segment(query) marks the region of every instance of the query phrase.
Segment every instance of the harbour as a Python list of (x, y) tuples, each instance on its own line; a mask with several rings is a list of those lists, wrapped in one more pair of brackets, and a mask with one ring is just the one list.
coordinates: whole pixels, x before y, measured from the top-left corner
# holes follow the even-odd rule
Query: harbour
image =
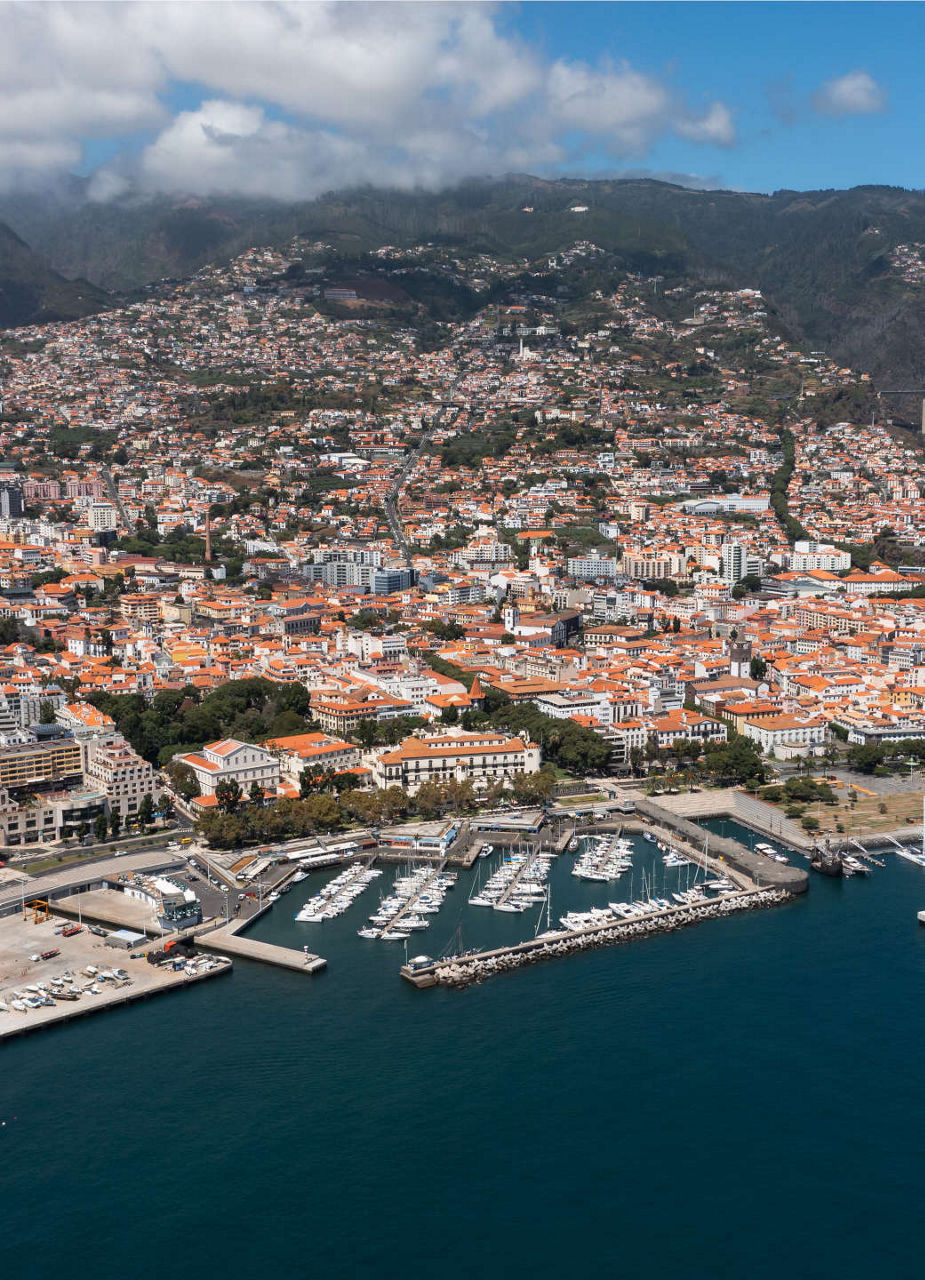
[[(292, 1264), (292, 1223), (297, 1217), (312, 1238), (314, 1266), (332, 1280), (371, 1272), (388, 1276), (412, 1230), (421, 1263), (457, 1280), (479, 1273), (487, 1255), (544, 1279), (575, 1271), (575, 1230), (595, 1243), (596, 1265), (615, 1273), (714, 1280), (717, 1267), (767, 1280), (789, 1273), (866, 1280), (883, 1258), (882, 1231), (890, 1235), (890, 1274), (916, 1273), (916, 1158), (921, 1137), (919, 1048), (925, 1028), (916, 997), (925, 963), (925, 934), (914, 915), (925, 903), (921, 868), (893, 858), (864, 880), (816, 880), (781, 909), (736, 912), (694, 927), (519, 969), (512, 978), (420, 993), (398, 978), (399, 948), (362, 944), (355, 931), (368, 912), (362, 898), (341, 916), (314, 927), (293, 920), (301, 900), (318, 889), (313, 877), (296, 885), (251, 926), (248, 936), (294, 950), (309, 942), (329, 960), (329, 980), (307, 983), (296, 972), (237, 959), (229, 982), (191, 985), (182, 1000), (152, 1000), (5, 1045), (1, 1190), (19, 1235), (39, 1232), (48, 1196), (56, 1199), (56, 1230), (43, 1237), (39, 1264), (24, 1273), (44, 1277), (95, 1246), (117, 1255), (136, 1247), (140, 1150), (151, 1213), (175, 1226), (181, 1221), (173, 1181), (192, 1112), (209, 1108), (198, 1151), (208, 1168), (208, 1198), (196, 1209), (198, 1228), (209, 1241), (207, 1269), (276, 1271)], [(430, 929), (438, 954), (463, 920), (464, 945), (486, 950), (532, 935), (537, 915), (467, 910), (468, 881), (462, 877)], [(615, 888), (576, 881), (569, 854), (554, 861), (550, 877), (556, 914), (615, 898)], [(551, 1150), (571, 1173), (561, 1195), (577, 1206), (567, 1227), (558, 1212), (511, 1243), (511, 1226), (534, 1224)], [(261, 1230), (222, 1230), (231, 1204), (258, 1205)], [(772, 1201), (789, 1225), (749, 1254)], [(639, 834), (635, 875), (663, 867), (659, 851)], [(406, 1194), (424, 1170), (433, 1208), (423, 1216)], [(0, 1249), (10, 1275), (23, 1275), (20, 1245), (10, 1235)], [(163, 1269), (163, 1259), (139, 1253), (132, 1268), (144, 1280)], [(872, 1103), (861, 1109), (853, 1092), (831, 1082), (861, 1079)], [(460, 1211), (479, 1223), (477, 1231), (447, 1237)], [(60, 1082), (72, 1074), (83, 1082), (79, 1109)], [(358, 1198), (364, 1203), (365, 1231), (350, 1234)], [(477, 1129), (483, 1153), (461, 1163)], [(99, 1199), (109, 1208), (101, 1241)], [(727, 1233), (717, 1252), (718, 1220)]]

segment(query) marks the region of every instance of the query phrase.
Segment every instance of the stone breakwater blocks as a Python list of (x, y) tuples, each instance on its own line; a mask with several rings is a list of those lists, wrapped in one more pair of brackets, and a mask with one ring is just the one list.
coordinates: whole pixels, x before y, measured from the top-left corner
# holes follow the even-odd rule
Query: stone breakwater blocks
[(793, 896), (778, 889), (760, 891), (734, 899), (721, 899), (707, 905), (664, 913), (651, 919), (616, 923), (523, 950), (513, 949), (495, 956), (475, 957), (455, 963), (446, 963), (436, 968), (434, 976), (438, 985), (463, 986), (543, 960), (599, 948), (635, 938), (668, 932), (707, 920), (745, 911), (778, 905)]

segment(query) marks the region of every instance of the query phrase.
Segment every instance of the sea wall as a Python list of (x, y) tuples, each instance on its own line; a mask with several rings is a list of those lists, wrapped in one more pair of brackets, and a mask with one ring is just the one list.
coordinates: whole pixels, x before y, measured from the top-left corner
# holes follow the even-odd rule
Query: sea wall
[[(805, 870), (775, 861), (754, 853), (735, 840), (711, 834), (709, 840), (710, 856), (721, 858), (732, 867), (738, 870), (755, 883), (780, 889), (789, 894), (802, 894), (808, 890), (809, 876)], [(649, 819), (653, 824), (675, 833), (696, 847), (703, 847), (705, 835), (704, 828), (673, 812), (649, 797), (639, 796), (636, 802), (636, 814)]]

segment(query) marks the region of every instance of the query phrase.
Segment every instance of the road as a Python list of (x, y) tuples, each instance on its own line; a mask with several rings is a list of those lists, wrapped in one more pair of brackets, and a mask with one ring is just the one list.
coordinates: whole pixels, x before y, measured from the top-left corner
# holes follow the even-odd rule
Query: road
[(398, 507), (401, 491), (416, 461), (420, 458), (434, 431), (441, 423), (448, 407), (457, 407), (444, 402), (436, 411), (429, 426), (425, 431), (418, 446), (405, 460), (390, 488), (384, 500), (384, 510), (394, 541), (402, 554), (406, 565), (411, 566), (411, 553), (404, 535), (398, 513)]
[(131, 530), (131, 526), (125, 509), (121, 499), (118, 493), (118, 489), (109, 467), (104, 465), (101, 470), (106, 483), (108, 492), (110, 499), (117, 508), (120, 522), (125, 528)]

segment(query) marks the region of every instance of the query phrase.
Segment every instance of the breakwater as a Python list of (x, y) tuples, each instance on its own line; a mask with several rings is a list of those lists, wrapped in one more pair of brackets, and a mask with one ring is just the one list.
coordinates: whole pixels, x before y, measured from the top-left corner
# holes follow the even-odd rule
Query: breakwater
[(404, 966), (401, 971), (403, 977), (420, 987), (439, 985), (461, 987), (532, 964), (659, 934), (668, 933), (706, 921), (742, 912), (781, 905), (793, 896), (782, 889), (766, 888), (751, 891), (745, 890), (699, 905), (669, 908), (629, 920), (621, 920), (579, 930), (554, 932), (510, 947), (445, 958), (422, 967)]

